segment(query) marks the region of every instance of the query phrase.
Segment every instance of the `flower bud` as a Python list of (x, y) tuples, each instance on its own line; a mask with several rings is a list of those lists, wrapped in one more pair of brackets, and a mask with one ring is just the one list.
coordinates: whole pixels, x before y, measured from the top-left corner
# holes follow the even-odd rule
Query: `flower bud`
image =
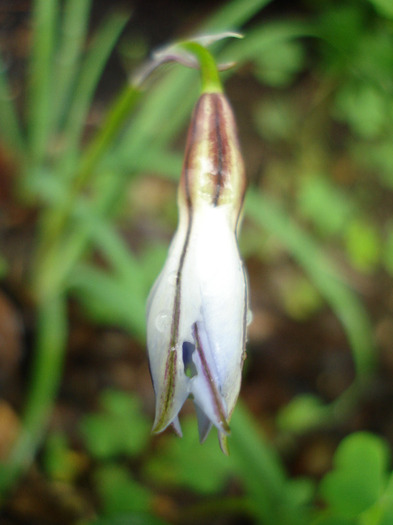
[(179, 190), (179, 205), (194, 208), (206, 204), (213, 206), (227, 205), (234, 225), (236, 225), (243, 201), (246, 185), (244, 166), (238, 142), (236, 125), (231, 107), (226, 97), (221, 93), (204, 93), (197, 102), (188, 134), (183, 170)]
[(195, 403), (201, 442), (205, 439), (212, 425), (217, 427), (222, 449), (226, 452), (226, 436), (229, 432), (229, 421), (239, 393), (245, 349), (248, 302), (247, 277), (237, 246), (237, 230), (246, 185), (243, 161), (240, 153), (233, 113), (225, 96), (220, 93), (204, 93), (197, 103), (189, 129), (184, 164), (178, 194), (179, 212), (179, 225), (171, 245), (166, 263), (149, 296), (147, 311), (147, 341), (151, 373), (156, 396), (156, 414), (153, 431), (162, 432), (170, 423), (181, 436), (178, 414), (187, 397), (191, 397)]

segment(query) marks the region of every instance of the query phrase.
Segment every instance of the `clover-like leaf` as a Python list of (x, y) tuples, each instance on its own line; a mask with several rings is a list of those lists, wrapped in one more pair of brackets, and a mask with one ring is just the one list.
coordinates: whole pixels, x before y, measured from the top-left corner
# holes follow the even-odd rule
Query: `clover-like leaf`
[(134, 456), (141, 452), (148, 441), (150, 433), (150, 425), (141, 410), (139, 401), (136, 396), (121, 392), (111, 390), (107, 390), (102, 395), (101, 401), (102, 407), (102, 411), (92, 414), (87, 415), (82, 422), (81, 429), (85, 439), (86, 445), (92, 455), (100, 459), (108, 459), (123, 454), (129, 456)]
[(149, 490), (134, 480), (126, 469), (116, 464), (108, 464), (100, 467), (95, 473), (95, 483), (106, 515), (114, 515), (125, 512), (149, 512), (151, 509), (152, 496)]
[(225, 457), (220, 452), (213, 436), (208, 436), (202, 447), (198, 445), (197, 436), (194, 430), (194, 423), (192, 418), (187, 418), (182, 426), (183, 438), (178, 439), (171, 435), (166, 436), (162, 439), (160, 448), (155, 456), (149, 460), (145, 472), (148, 477), (163, 485), (182, 486), (198, 492), (207, 494), (216, 492), (223, 488), (230, 474), (234, 471), (234, 467), (231, 456)]
[(387, 476), (386, 471), (389, 456), (387, 445), (377, 436), (364, 432), (360, 432), (351, 435), (344, 439), (336, 451), (334, 458), (334, 469), (325, 476), (321, 483), (320, 491), (323, 498), (329, 505), (332, 513), (340, 517), (350, 518), (355, 517), (368, 509), (378, 501), (385, 489)]

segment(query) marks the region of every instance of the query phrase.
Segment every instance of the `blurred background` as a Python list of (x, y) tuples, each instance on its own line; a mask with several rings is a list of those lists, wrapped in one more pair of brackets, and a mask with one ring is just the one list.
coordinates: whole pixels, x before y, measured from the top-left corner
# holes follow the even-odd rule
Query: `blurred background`
[[(343, 437), (364, 430), (393, 445), (393, 295), (391, 281), (393, 270), (393, 8), (390, 0), (266, 0), (202, 1), (0, 0), (0, 457), (1, 523), (5, 525), (213, 524), (387, 524), (393, 521), (356, 521), (352, 513), (337, 514), (325, 480), (334, 463), (333, 455)], [(218, 42), (210, 48), (218, 62), (236, 61), (236, 65), (222, 76), (237, 119), (249, 184), (239, 245), (248, 269), (252, 312), (240, 404), (234, 413), (229, 458), (222, 456), (214, 429), (204, 445), (198, 443), (195, 413), (190, 402), (180, 416), (185, 435), (181, 440), (170, 432), (151, 437), (154, 403), (145, 345), (145, 300), (162, 266), (177, 223), (176, 186), (181, 170), (185, 133), (199, 87), (198, 73), (177, 65), (161, 67), (140, 90), (128, 81), (154, 49), (181, 37), (223, 30), (240, 30), (245, 39)]]

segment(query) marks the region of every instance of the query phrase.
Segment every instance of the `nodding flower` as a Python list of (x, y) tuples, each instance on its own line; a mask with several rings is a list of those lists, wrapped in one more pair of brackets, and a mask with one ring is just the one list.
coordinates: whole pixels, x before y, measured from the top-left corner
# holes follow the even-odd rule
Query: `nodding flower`
[(172, 423), (175, 432), (181, 435), (178, 413), (189, 396), (195, 405), (201, 442), (205, 439), (213, 424), (217, 429), (222, 450), (227, 453), (226, 437), (230, 431), (229, 421), (239, 394), (245, 350), (248, 304), (247, 275), (238, 249), (237, 236), (246, 186), (244, 166), (238, 143), (236, 126), (232, 110), (226, 97), (220, 92), (208, 92), (201, 95), (195, 107), (188, 134), (183, 168), (178, 191), (179, 223), (164, 267), (150, 293), (147, 309), (147, 342), (151, 374), (156, 396), (156, 413), (153, 432), (161, 432)]

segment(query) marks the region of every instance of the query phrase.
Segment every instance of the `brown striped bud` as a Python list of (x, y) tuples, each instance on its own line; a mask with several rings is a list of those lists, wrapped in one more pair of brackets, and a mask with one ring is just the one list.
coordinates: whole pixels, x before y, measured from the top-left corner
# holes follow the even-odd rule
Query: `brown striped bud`
[(179, 190), (179, 205), (189, 208), (197, 208), (204, 203), (213, 206), (229, 206), (235, 228), (243, 202), (246, 186), (244, 165), (238, 142), (236, 124), (231, 107), (226, 97), (221, 93), (204, 93), (197, 102), (189, 128), (183, 168)]

